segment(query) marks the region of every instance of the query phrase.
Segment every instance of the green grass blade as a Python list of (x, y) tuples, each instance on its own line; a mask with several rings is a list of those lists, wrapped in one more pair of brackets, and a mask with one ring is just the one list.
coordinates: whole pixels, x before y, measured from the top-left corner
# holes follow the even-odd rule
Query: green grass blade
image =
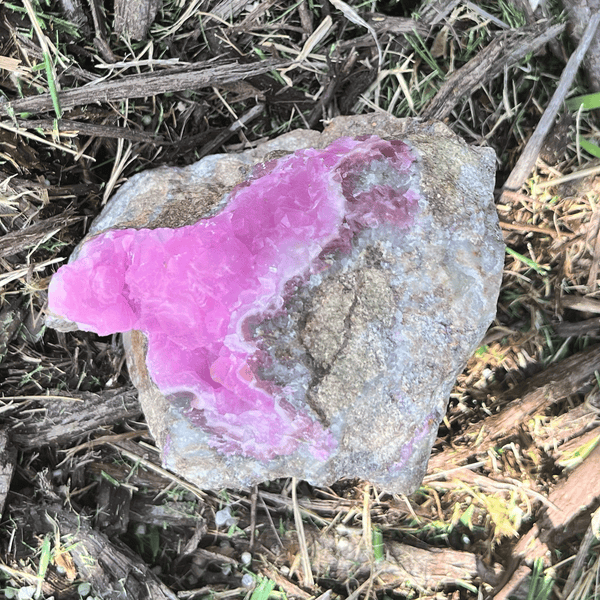
[(54, 111), (58, 120), (62, 117), (62, 112), (54, 78), (54, 76), (49, 54), (46, 52), (44, 52), (44, 66), (46, 73), (50, 95), (52, 100)]
[(579, 143), (580, 147), (593, 156), (600, 159), (600, 147), (592, 142), (584, 138), (580, 138)]
[(541, 275), (547, 275), (549, 269), (547, 267), (543, 267), (539, 265), (534, 261), (526, 257), (512, 249), (507, 246), (506, 252), (510, 255), (516, 258), (534, 270)]
[(380, 561), (384, 559), (384, 544), (382, 531), (377, 527), (373, 527), (372, 531), (372, 535), (373, 555), (375, 561)]
[(44, 538), (42, 543), (38, 571), (38, 583), (35, 598), (40, 598), (42, 591), (42, 585), (47, 573), (47, 570), (51, 560), (51, 543), (50, 534), (47, 534)]
[(580, 96), (567, 100), (565, 104), (569, 110), (576, 111), (582, 106), (584, 110), (592, 110), (600, 108), (600, 92), (589, 94)]
[(273, 580), (266, 578), (262, 578), (257, 586), (252, 593), (250, 600), (268, 600), (269, 597), (275, 586), (275, 582)]
[(431, 69), (439, 75), (443, 79), (445, 78), (445, 74), (432, 55), (429, 49), (424, 42), (422, 37), (417, 33), (410, 35), (406, 35), (405, 38), (410, 44), (415, 52), (419, 55), (419, 57), (429, 65)]

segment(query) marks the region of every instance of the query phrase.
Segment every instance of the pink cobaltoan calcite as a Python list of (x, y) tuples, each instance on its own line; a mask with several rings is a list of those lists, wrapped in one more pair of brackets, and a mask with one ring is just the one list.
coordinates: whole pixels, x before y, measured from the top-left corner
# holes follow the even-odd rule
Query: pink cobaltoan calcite
[(350, 252), (353, 237), (362, 230), (390, 224), (404, 229), (411, 224), (419, 206), (411, 168), (414, 158), (408, 146), (400, 141), (385, 141), (376, 136), (340, 138), (323, 150), (305, 149), (275, 161), (256, 166), (251, 178), (230, 192), (221, 211), (190, 226), (173, 229), (111, 230), (85, 242), (76, 260), (60, 268), (49, 285), (49, 311), (76, 323), (80, 329), (104, 335), (138, 329), (148, 338), (147, 365), (151, 376), (165, 397), (190, 397), (187, 415), (191, 422), (210, 434), (210, 445), (220, 452), (265, 460), (294, 453), (303, 445), (318, 460), (326, 460), (336, 448), (336, 438), (285, 388), (260, 378), (261, 365), (270, 359), (252, 337), (249, 324), (272, 317), (283, 310), (290, 288), (328, 270), (332, 258)]

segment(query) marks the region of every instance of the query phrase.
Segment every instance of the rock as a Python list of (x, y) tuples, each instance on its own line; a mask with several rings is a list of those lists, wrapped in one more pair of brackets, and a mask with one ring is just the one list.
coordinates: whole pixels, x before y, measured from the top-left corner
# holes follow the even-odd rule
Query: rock
[(241, 487), (282, 476), (295, 476), (317, 484), (329, 484), (342, 477), (361, 477), (391, 492), (410, 493), (420, 484), (452, 384), (494, 317), (505, 252), (493, 202), (495, 155), (489, 148), (471, 148), (441, 124), (395, 119), (381, 114), (335, 118), (323, 132), (295, 131), (238, 155), (214, 155), (184, 169), (162, 168), (132, 177), (111, 200), (68, 265), (54, 277), (49, 290), (50, 325), (64, 329), (76, 327), (105, 334), (123, 330), (129, 368), (151, 430), (163, 452), (164, 465), (203, 488)]

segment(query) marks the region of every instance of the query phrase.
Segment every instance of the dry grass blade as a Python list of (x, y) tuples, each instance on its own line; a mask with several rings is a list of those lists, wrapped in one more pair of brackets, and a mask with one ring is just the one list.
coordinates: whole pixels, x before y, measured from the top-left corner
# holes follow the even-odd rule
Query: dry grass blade
[(133, 152), (133, 145), (129, 142), (126, 149), (123, 151), (124, 139), (119, 139), (117, 143), (117, 152), (110, 177), (104, 190), (102, 204), (105, 204), (111, 196), (114, 191), (121, 176), (127, 165), (135, 159), (135, 155), (132, 156)]
[(143, 456), (144, 452), (136, 453), (131, 451), (124, 447), (122, 443), (118, 442), (109, 442), (109, 445), (118, 450), (121, 454), (135, 463), (155, 472), (191, 493), (199, 499), (204, 499), (208, 497), (206, 493), (195, 486), (182, 479), (154, 462)]
[(595, 166), (576, 171), (572, 173), (544, 181), (535, 183), (535, 190), (542, 190), (546, 188), (560, 185), (568, 182), (575, 181), (582, 178), (600, 174), (600, 166)]
[(42, 263), (32, 264), (26, 267), (16, 269), (6, 274), (0, 275), (0, 289), (12, 282), (29, 276), (34, 273), (36, 273), (44, 270), (50, 266), (64, 261), (64, 258), (58, 258), (40, 262)]
[[(69, 147), (46, 139), (31, 133), (19, 127), (15, 127), (0, 121), (0, 128), (1, 128), (21, 136), (62, 151), (72, 155), (78, 155), (78, 152)], [(92, 157), (87, 155), (82, 155), (86, 158), (93, 161), (96, 160)]]
[(301, 66), (302, 62), (306, 60), (309, 55), (328, 33), (332, 26), (332, 19), (328, 14), (317, 28), (306, 41), (301, 51), (298, 55), (293, 64), (283, 69), (279, 70), (279, 73), (290, 87), (293, 87), (293, 83), (286, 73), (293, 69)]
[(300, 508), (298, 504), (297, 493), (297, 481), (295, 477), (292, 480), (292, 496), (294, 520), (300, 548), (300, 554), (303, 570), (305, 585), (310, 588), (314, 588), (314, 582), (306, 538)]
[(330, 0), (331, 4), (340, 10), (348, 20), (367, 29), (373, 38), (377, 49), (378, 57), (378, 69), (382, 69), (383, 60), (383, 56), (377, 33), (373, 27), (368, 23), (350, 6), (341, 0)]

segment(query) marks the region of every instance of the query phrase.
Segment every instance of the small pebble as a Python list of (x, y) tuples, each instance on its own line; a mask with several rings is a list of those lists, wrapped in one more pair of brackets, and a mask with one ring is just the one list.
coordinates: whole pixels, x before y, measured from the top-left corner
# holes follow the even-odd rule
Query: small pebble
[(138, 523), (135, 529), (135, 531), (136, 535), (141, 536), (145, 535), (147, 531), (146, 524), (144, 523)]
[(87, 582), (82, 582), (84, 583), (79, 584), (77, 588), (77, 592), (78, 592), (80, 596), (85, 597), (89, 595), (91, 591), (91, 584)]
[(20, 588), (17, 595), (17, 599), (20, 600), (28, 600), (32, 598), (33, 598), (36, 588), (35, 586), (27, 586)]
[(231, 520), (231, 514), (230, 509), (231, 508), (227, 507), (223, 509), (216, 512), (215, 517), (215, 523), (217, 527), (225, 525), (230, 518)]

